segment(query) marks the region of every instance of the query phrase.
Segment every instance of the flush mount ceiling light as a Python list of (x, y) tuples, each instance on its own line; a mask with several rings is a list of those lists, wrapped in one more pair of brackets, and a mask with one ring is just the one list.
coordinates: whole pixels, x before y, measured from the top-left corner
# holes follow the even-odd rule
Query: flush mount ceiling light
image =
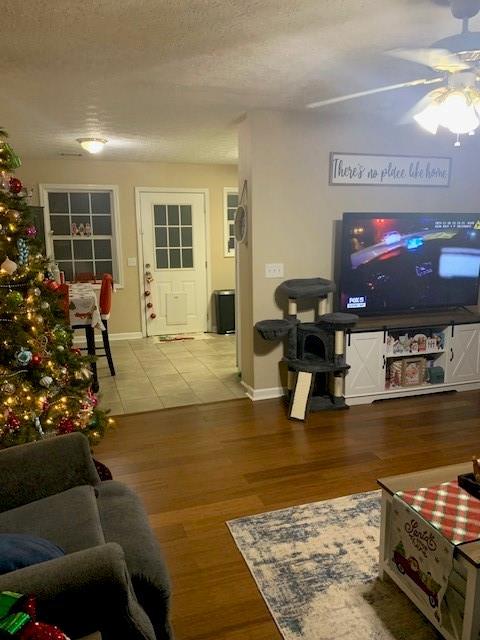
[(102, 151), (107, 141), (106, 139), (96, 138), (78, 138), (77, 141), (81, 146), (84, 149), (88, 152), (92, 154), (96, 154)]

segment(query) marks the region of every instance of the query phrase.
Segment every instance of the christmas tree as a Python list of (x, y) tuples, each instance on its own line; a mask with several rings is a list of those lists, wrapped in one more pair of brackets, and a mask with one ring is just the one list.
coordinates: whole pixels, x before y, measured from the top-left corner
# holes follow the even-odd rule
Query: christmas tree
[(20, 161), (7, 141), (5, 132), (0, 130), (0, 407), (0, 448), (75, 431), (83, 432), (93, 445), (101, 438), (111, 419), (97, 408), (97, 399), (91, 388), (90, 360), (73, 347), (73, 333), (68, 324), (62, 289), (49, 273), (47, 259), (38, 251), (37, 234), (27, 202), (26, 194), (20, 181), (11, 173), (20, 166)]

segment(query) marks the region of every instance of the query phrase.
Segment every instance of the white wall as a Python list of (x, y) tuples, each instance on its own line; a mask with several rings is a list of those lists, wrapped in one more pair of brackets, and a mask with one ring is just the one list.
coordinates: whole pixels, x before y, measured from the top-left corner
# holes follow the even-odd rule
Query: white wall
[[(239, 147), (240, 155), (239, 169), (240, 179), (248, 174), (250, 180), (250, 239), (248, 247), (242, 252), (240, 269), (242, 276), (251, 286), (250, 316), (246, 311), (242, 314), (242, 366), (245, 381), (256, 390), (281, 387), (278, 363), (283, 353), (283, 345), (263, 341), (253, 329), (253, 324), (262, 319), (283, 317), (284, 309), (277, 305), (274, 298), (275, 290), (281, 280), (265, 279), (265, 263), (280, 262), (285, 266), (285, 279), (319, 276), (333, 278), (334, 221), (340, 220), (344, 211), (397, 211), (480, 212), (480, 182), (478, 172), (479, 138), (468, 138), (461, 148), (453, 148), (454, 135), (431, 136), (414, 126), (388, 126), (361, 116), (356, 120), (336, 117), (334, 112), (309, 113), (260, 111), (248, 114), (240, 129)], [(340, 187), (328, 185), (329, 155), (331, 151), (417, 155), (453, 156), (451, 184), (449, 188), (409, 187)], [(243, 292), (247, 286), (245, 282), (242, 289), (242, 302), (247, 300)]]

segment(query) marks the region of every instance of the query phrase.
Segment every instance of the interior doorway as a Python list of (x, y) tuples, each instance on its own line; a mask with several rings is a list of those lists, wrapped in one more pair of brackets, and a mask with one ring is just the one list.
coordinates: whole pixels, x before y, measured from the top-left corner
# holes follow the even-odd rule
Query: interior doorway
[(206, 332), (208, 328), (208, 292), (207, 223), (208, 191), (193, 189), (179, 190), (144, 188), (137, 188), (137, 219), (140, 236), (140, 267), (142, 282), (142, 295), (148, 292), (142, 307), (142, 322), (147, 336)]

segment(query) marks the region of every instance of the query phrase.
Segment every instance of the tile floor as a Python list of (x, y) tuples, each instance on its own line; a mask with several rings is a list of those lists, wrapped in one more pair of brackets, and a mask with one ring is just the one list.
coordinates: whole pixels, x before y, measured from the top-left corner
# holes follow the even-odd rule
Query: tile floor
[(241, 386), (235, 361), (235, 335), (200, 334), (196, 339), (166, 342), (158, 342), (156, 338), (146, 338), (129, 341), (113, 341), (111, 345), (116, 372), (116, 377), (110, 376), (106, 358), (100, 358), (97, 364), (99, 373), (100, 393), (99, 391), (100, 407), (111, 410), (112, 415), (126, 414), (192, 404), (204, 403), (245, 397), (245, 392)]

